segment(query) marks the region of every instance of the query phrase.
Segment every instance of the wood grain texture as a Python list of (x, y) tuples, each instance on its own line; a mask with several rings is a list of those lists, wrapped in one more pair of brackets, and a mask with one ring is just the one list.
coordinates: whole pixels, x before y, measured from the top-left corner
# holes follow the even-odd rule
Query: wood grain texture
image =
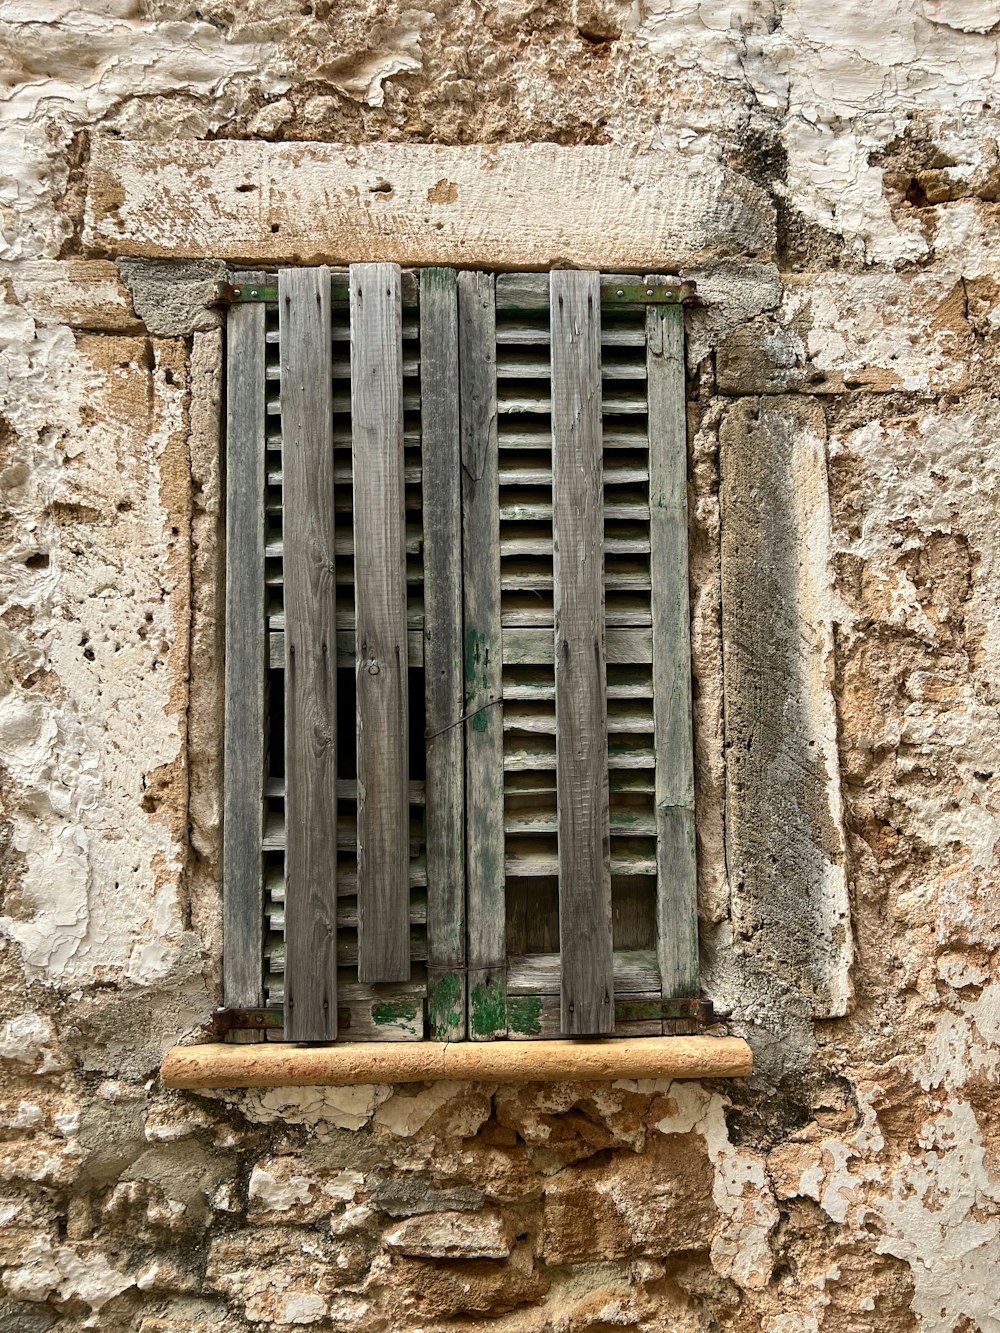
[[(231, 1007), (252, 1007), (263, 1003), (263, 887), (262, 854), (267, 638), (265, 614), (265, 306), (254, 304), (233, 308), (227, 324), (226, 556), (226, 611), (223, 874), (224, 882), (224, 1000)], [(254, 282), (264, 277), (256, 273), (238, 273), (237, 281)]]
[(409, 979), (408, 720), (406, 565), (404, 497), (403, 394), (400, 270), (393, 264), (355, 264), (350, 268), (351, 376), (357, 704), (359, 979), (364, 982), (395, 982)]
[(650, 307), (647, 313), (647, 368), (649, 411), (650, 568), (652, 581), (654, 725), (656, 760), (657, 882), (657, 934), (663, 998), (697, 996), (699, 989), (698, 928), (695, 832), (688, 555), (686, 407), (684, 354), (683, 311), (676, 307)]
[(612, 1031), (614, 1023), (607, 721), (605, 684), (602, 439), (601, 399), (600, 290), (599, 273), (556, 270), (550, 274), (553, 513), (554, 637), (562, 1030), (579, 1036)]
[(282, 505), (285, 632), (285, 1035), (293, 1041), (330, 1041), (337, 1036), (336, 856), (337, 843), (334, 498), (329, 269), (283, 269), (278, 275), (282, 421)]
[[(775, 251), (775, 210), (764, 190), (719, 164), (660, 149), (646, 154), (614, 145), (491, 144), (487, 146), (284, 144), (242, 141), (134, 143), (97, 138), (89, 162), (83, 244), (90, 255), (241, 258), (245, 261), (330, 263), (378, 259), (418, 265), (448, 264), (502, 269), (547, 268), (555, 264), (628, 269), (661, 265), (665, 254), (678, 267), (749, 255), (770, 259)], [(448, 182), (450, 201), (440, 200), (440, 181)]]
[(490, 274), (462, 273), (458, 277), (461, 417), (465, 664), (466, 836), (466, 885), (468, 945), (469, 1036), (481, 1041), (504, 1033), (505, 939), (503, 780), (502, 651), (500, 612), (500, 563), (494, 283)]
[(466, 1033), (465, 840), (464, 728), (454, 725), (463, 713), (463, 610), (457, 275), (453, 269), (423, 269), (420, 279), (420, 357), (424, 550), (424, 655), (426, 723), (426, 846), (428, 897), (427, 918), (430, 1034), (436, 1040), (462, 1040)]
[(316, 1048), (275, 1045), (241, 1048), (219, 1044), (171, 1048), (162, 1060), (161, 1079), (165, 1087), (190, 1090), (242, 1087), (327, 1086), (421, 1082), (441, 1079), (492, 1082), (617, 1080), (647, 1078), (744, 1078), (752, 1072), (752, 1054), (747, 1042), (735, 1037), (678, 1036), (616, 1039), (601, 1042), (571, 1041), (545, 1043), (513, 1041), (490, 1043), (348, 1043)]

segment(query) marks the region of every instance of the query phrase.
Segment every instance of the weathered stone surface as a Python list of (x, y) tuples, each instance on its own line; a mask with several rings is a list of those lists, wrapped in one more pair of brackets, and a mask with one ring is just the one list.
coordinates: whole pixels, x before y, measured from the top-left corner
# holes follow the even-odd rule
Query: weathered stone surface
[(224, 263), (208, 259), (183, 262), (119, 259), (117, 265), (118, 272), (130, 295), (135, 310), (150, 335), (162, 337), (179, 337), (221, 326), (222, 314), (211, 305), (216, 284), (227, 277)]
[(501, 1215), (482, 1210), (474, 1213), (444, 1212), (410, 1218), (384, 1235), (384, 1243), (392, 1250), (411, 1257), (446, 1259), (464, 1258), (473, 1259), (502, 1259), (508, 1256), (511, 1248)]
[(616, 1157), (613, 1166), (601, 1164), (567, 1168), (546, 1185), (542, 1222), (541, 1253), (549, 1265), (598, 1261), (644, 1255), (661, 1256), (707, 1248), (712, 1236), (716, 1219), (712, 1198), (712, 1171), (702, 1142), (694, 1135), (674, 1135), (656, 1140), (645, 1155)]
[(133, 309), (127, 288), (123, 285), (113, 263), (105, 260), (88, 261), (72, 260), (30, 260), (0, 265), (0, 279), (8, 283), (18, 303), (39, 326), (68, 325), (78, 329), (121, 334), (142, 334), (144, 325)]
[[(509, 268), (555, 265), (656, 268), (666, 253), (675, 266), (740, 255), (772, 257), (774, 241), (773, 207), (757, 186), (712, 162), (665, 152), (641, 154), (609, 145), (559, 149), (540, 144), (452, 148), (439, 145), (383, 145), (378, 148), (233, 142), (181, 143), (151, 155), (144, 146), (102, 139), (95, 143), (88, 170), (86, 245), (95, 252), (153, 257), (242, 259), (256, 263), (386, 260), (414, 264), (454, 264)], [(161, 205), (166, 190), (176, 197), (168, 216)], [(614, 217), (611, 231), (601, 220)], [(207, 176), (212, 190), (199, 186)]]
[(852, 952), (835, 717), (831, 690), (833, 674), (831, 538), (825, 455), (825, 424), (821, 407), (803, 398), (743, 400), (729, 408), (720, 431), (722, 591), (722, 623), (725, 669), (727, 769), (727, 855), (737, 942), (785, 985), (810, 997), (818, 1016), (844, 1014), (849, 1000)]

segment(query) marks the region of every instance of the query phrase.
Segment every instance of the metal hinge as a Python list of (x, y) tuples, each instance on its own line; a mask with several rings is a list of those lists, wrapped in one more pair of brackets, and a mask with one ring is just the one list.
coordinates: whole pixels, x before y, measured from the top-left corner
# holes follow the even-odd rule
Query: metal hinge
[(264, 285), (235, 284), (220, 281), (215, 286), (211, 304), (215, 306), (229, 306), (242, 303), (273, 303), (278, 301), (278, 286)]
[[(279, 1030), (284, 1028), (284, 1010), (280, 1008), (259, 1007), (255, 1008), (222, 1008), (215, 1009), (205, 1027), (215, 1037), (221, 1040), (234, 1031), (251, 1030)], [(350, 1028), (350, 1009), (346, 1007), (338, 1008), (338, 1032)]]
[(615, 1004), (615, 1022), (631, 1022), (673, 1020), (688, 1020), (711, 1026), (726, 1016), (715, 1011), (712, 1000), (692, 998), (678, 998), (659, 1001), (635, 1000), (617, 1000)]
[(644, 305), (648, 304), (689, 305), (698, 303), (696, 285), (692, 280), (677, 283), (612, 285), (603, 289), (602, 297), (604, 304), (619, 305)]

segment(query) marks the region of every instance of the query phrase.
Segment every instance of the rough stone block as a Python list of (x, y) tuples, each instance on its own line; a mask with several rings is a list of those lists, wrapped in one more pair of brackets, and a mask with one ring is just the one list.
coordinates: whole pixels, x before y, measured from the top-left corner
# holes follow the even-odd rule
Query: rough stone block
[(485, 1211), (477, 1213), (447, 1212), (419, 1216), (408, 1219), (385, 1235), (384, 1242), (388, 1248), (412, 1257), (433, 1258), (502, 1259), (510, 1254), (510, 1245), (502, 1217), (494, 1212)]
[(701, 1138), (693, 1133), (654, 1140), (646, 1154), (616, 1158), (613, 1164), (568, 1168), (551, 1179), (545, 1191), (541, 1248), (545, 1262), (551, 1265), (623, 1258), (641, 1255), (659, 1256), (707, 1248), (719, 1217), (712, 1196), (713, 1173)]
[(732, 405), (720, 430), (723, 628), (726, 713), (727, 860), (731, 882), (734, 925), (738, 945), (786, 984), (810, 998), (816, 1015), (843, 1015), (849, 1002), (852, 949), (833, 687), (833, 594), (824, 417), (820, 404), (801, 398), (751, 398)]

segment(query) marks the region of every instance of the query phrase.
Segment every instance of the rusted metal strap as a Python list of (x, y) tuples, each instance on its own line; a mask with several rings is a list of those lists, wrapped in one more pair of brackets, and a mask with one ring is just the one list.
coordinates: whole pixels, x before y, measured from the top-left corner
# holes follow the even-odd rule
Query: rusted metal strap
[(269, 285), (234, 284), (227, 282), (218, 282), (215, 286), (211, 305), (228, 307), (235, 304), (248, 303), (276, 303), (278, 299), (278, 287)]
[[(232, 1032), (240, 1030), (281, 1030), (284, 1026), (284, 1012), (282, 1008), (271, 1008), (261, 1007), (252, 1009), (230, 1008), (219, 1008), (214, 1011), (206, 1026), (213, 1036), (219, 1039), (223, 1039)], [(342, 1006), (338, 1011), (338, 1029), (350, 1028), (350, 1009)]]
[(679, 998), (669, 1000), (657, 1001), (620, 999), (615, 1002), (615, 1022), (633, 1022), (683, 1019), (710, 1025), (721, 1020), (723, 1014), (716, 1014), (711, 1000), (692, 998)]
[(695, 282), (689, 281), (675, 283), (646, 284), (640, 283), (602, 286), (602, 303), (608, 305), (648, 305), (652, 304), (681, 305), (698, 304)]

